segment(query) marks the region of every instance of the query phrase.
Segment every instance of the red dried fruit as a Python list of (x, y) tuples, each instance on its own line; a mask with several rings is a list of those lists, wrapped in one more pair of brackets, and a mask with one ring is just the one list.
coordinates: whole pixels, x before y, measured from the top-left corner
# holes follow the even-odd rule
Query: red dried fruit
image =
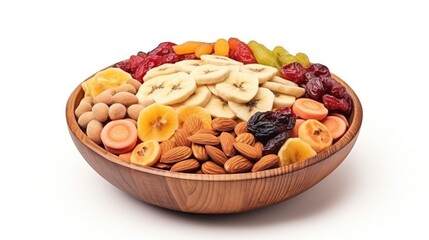
[(349, 114), (349, 113), (351, 109), (351, 102), (347, 100), (349, 99), (351, 100), (351, 99), (347, 93), (346, 97), (347, 95), (349, 97), (339, 98), (329, 94), (325, 94), (322, 99), (325, 106), (330, 112), (338, 112), (346, 114), (346, 115)]
[(140, 50), (137, 54), (137, 56), (139, 56), (143, 58), (146, 58), (147, 56), (147, 54), (145, 52), (141, 51)]
[(315, 78), (309, 79), (305, 85), (304, 87), (306, 92), (306, 96), (310, 98), (320, 102), (321, 101), (323, 96), (325, 93), (325, 89), (320, 77), (316, 77)]
[(243, 42), (237, 39), (236, 41), (237, 44), (235, 49), (231, 49), (229, 55), (232, 59), (236, 60), (245, 64), (257, 63), (257, 62), (250, 48)]
[(174, 46), (177, 44), (170, 42), (162, 42), (155, 48), (146, 54), (149, 55), (156, 55), (160, 56), (174, 52), (172, 46)]
[(122, 61), (115, 64), (114, 67), (120, 68), (121, 69), (129, 73), (131, 72), (130, 69), (129, 59)]
[(154, 55), (149, 55), (142, 63), (134, 73), (132, 74), (133, 78), (141, 82), (143, 82), (143, 78), (147, 71), (154, 67), (156, 67), (162, 64), (163, 64), (163, 58), (162, 56)]
[(144, 58), (140, 56), (136, 55), (132, 55), (129, 60), (130, 68), (130, 72), (132, 73), (136, 72), (138, 68), (142, 65), (146, 58)]
[(313, 64), (312, 64), (305, 70), (308, 72), (314, 73), (316, 77), (323, 77), (323, 76), (327, 77), (331, 76), (329, 69), (324, 65), (323, 64), (315, 63)]
[(162, 56), (164, 64), (165, 63), (174, 63), (180, 60), (179, 56), (176, 53), (172, 52), (174, 53), (169, 53)]
[(287, 64), (280, 68), (280, 73), (282, 77), (291, 81), (297, 84), (299, 84), (304, 83), (305, 79), (305, 75), (304, 75), (306, 72), (305, 68), (299, 63), (297, 62), (292, 62), (294, 63)]
[(179, 56), (180, 60), (189, 60), (200, 59), (193, 53), (191, 54), (184, 54)]

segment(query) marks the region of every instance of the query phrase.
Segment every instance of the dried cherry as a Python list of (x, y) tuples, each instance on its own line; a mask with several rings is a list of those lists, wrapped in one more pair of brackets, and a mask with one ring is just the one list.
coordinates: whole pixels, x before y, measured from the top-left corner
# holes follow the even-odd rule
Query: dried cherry
[(272, 154), (277, 154), (280, 149), (282, 146), (290, 136), (290, 131), (284, 131), (286, 132), (282, 132), (273, 138), (268, 141), (264, 146), (263, 151), (263, 155)]
[(291, 81), (297, 84), (300, 84), (304, 82), (305, 80), (305, 76), (306, 70), (301, 64), (297, 62), (293, 62), (282, 67), (281, 66), (280, 73), (282, 77)]

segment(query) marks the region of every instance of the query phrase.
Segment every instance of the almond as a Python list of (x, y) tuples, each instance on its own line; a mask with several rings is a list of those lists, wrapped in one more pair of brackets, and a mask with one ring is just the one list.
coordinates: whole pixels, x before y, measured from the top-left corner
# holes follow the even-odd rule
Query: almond
[(187, 159), (192, 155), (192, 151), (190, 147), (184, 146), (179, 146), (171, 149), (161, 156), (160, 161), (162, 163), (174, 163)]
[(235, 130), (234, 129), (237, 124), (237, 123), (235, 120), (228, 118), (223, 117), (220, 117), (213, 119), (211, 125), (212, 127), (215, 131), (224, 132)]
[(227, 160), (224, 165), (225, 170), (229, 173), (241, 173), (249, 171), (251, 168), (252, 170), (253, 163), (244, 157), (240, 155), (237, 155)]
[(191, 142), (187, 139), (190, 135), (188, 132), (183, 129), (177, 129), (174, 135), (174, 139), (176, 143), (176, 146), (185, 146), (189, 147), (191, 146)]
[(218, 165), (212, 161), (206, 161), (201, 165), (201, 169), (203, 173), (208, 174), (225, 174), (227, 173), (224, 168)]
[(252, 146), (255, 148), (259, 151), (262, 152), (264, 147), (263, 143), (262, 143), (258, 141), (259, 142), (254, 142), (256, 143)]
[(235, 126), (234, 131), (236, 135), (238, 135), (242, 133), (247, 133), (248, 131), (247, 124), (248, 123), (244, 121), (239, 123)]
[(196, 159), (200, 161), (204, 161), (208, 160), (208, 155), (206, 150), (204, 146), (203, 145), (195, 144), (197, 143), (192, 143), (191, 147), (193, 154)]
[(195, 132), (195, 134), (209, 134), (214, 135), (216, 136), (220, 134), (212, 129), (204, 128), (202, 128)]
[(165, 154), (166, 152), (175, 147), (176, 147), (176, 145), (175, 141), (170, 140), (166, 140), (168, 141), (165, 141), (160, 144), (161, 150), (161, 155)]
[(220, 142), (219, 138), (213, 135), (209, 134), (195, 134), (187, 138), (187, 140), (193, 143), (195, 143), (205, 145), (218, 145)]
[(262, 152), (255, 148), (255, 147), (248, 145), (250, 144), (240, 143), (238, 142), (233, 144), (235, 149), (242, 155), (247, 158), (251, 160), (259, 160), (262, 156)]
[(207, 145), (206, 144), (205, 148), (209, 157), (217, 164), (221, 166), (223, 166), (225, 162), (226, 162), (228, 158), (227, 157), (223, 151), (213, 146)]
[(238, 134), (235, 140), (237, 141), (235, 142), (245, 143), (250, 145), (253, 146), (255, 142), (255, 137), (250, 133), (240, 133), (242, 134)]
[(219, 137), (221, 147), (226, 156), (231, 157), (235, 155), (235, 149), (233, 145), (234, 142), (235, 144), (235, 139), (230, 133), (226, 132), (222, 132)]
[(203, 128), (203, 124), (200, 118), (194, 116), (186, 119), (183, 123), (183, 129), (192, 135), (196, 133), (195, 132)]
[(198, 169), (200, 165), (198, 161), (194, 159), (188, 159), (186, 160), (185, 160), (178, 162), (171, 167), (170, 171), (177, 172), (194, 172)]
[(255, 172), (265, 170), (273, 167), (278, 165), (279, 159), (279, 158), (277, 155), (273, 154), (269, 154), (264, 156), (253, 165), (252, 172)]
[(161, 169), (168, 170), (172, 167), (172, 164), (169, 164), (158, 162), (154, 165), (153, 166), (153, 167)]

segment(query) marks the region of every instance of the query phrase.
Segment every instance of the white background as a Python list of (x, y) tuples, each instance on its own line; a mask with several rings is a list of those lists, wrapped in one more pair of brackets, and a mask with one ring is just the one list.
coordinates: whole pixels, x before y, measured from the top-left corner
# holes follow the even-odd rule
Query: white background
[[(312, 239), (389, 239), (395, 237), (414, 239), (427, 239), (427, 216), (429, 212), (429, 182), (427, 105), (428, 57), (428, 10), (418, 1), (234, 1), (104, 1), (100, 3), (79, 3), (41, 0), (37, 1), (1, 1), (0, 6), (0, 73), (1, 129), (0, 201), (1, 239), (216, 239), (262, 239)], [(330, 176), (310, 190), (290, 200), (271, 207), (243, 214), (219, 216), (185, 214), (160, 209), (135, 200), (117, 189), (100, 177), (82, 158), (70, 139), (65, 120), (65, 107), (68, 96), (83, 79), (102, 68), (141, 50), (148, 51), (162, 41), (182, 42), (188, 40), (212, 41), (233, 36), (246, 41), (255, 39), (270, 47), (282, 45), (292, 52), (306, 52), (313, 62), (322, 62), (351, 85), (361, 99), (364, 111), (364, 118), (359, 138), (350, 155)]]

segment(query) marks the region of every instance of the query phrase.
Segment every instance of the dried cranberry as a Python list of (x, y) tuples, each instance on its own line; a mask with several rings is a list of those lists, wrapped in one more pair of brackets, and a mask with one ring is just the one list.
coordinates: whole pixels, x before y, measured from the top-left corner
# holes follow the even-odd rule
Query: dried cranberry
[(179, 61), (179, 56), (177, 54), (173, 52), (174, 53), (169, 53), (162, 56), (164, 64), (165, 63), (174, 63)]
[(284, 131), (286, 132), (282, 132), (273, 138), (268, 141), (264, 146), (263, 151), (263, 155), (272, 154), (277, 154), (280, 149), (285, 142), (289, 137), (290, 135), (290, 131)]
[(305, 80), (305, 75), (304, 75), (306, 72), (305, 68), (299, 63), (298, 62), (294, 62), (283, 66), (280, 70), (280, 73), (282, 77), (296, 83), (296, 84), (300, 84), (304, 82)]
[(130, 72), (132, 73), (136, 72), (139, 67), (143, 64), (146, 58), (144, 58), (140, 56), (136, 55), (132, 55), (129, 60), (130, 68)]
[(237, 40), (237, 45), (236, 49), (232, 50), (229, 54), (232, 59), (236, 60), (245, 64), (257, 63), (257, 62), (250, 48), (243, 42), (239, 40)]
[(147, 54), (145, 52), (141, 51), (140, 50), (137, 54), (137, 56), (139, 56), (143, 58), (146, 58), (147, 56)]
[(328, 77), (331, 76), (329, 69), (324, 65), (323, 64), (315, 63), (313, 64), (312, 64), (305, 70), (308, 72), (314, 73), (317, 77), (321, 77), (324, 76)]
[(310, 79), (309, 79), (305, 85), (306, 96), (317, 101), (321, 101), (323, 96), (325, 93), (325, 89), (321, 79), (322, 78), (317, 77)]
[(334, 96), (329, 94), (325, 94), (322, 99), (323, 99), (323, 103), (327, 109), (331, 112), (339, 112), (347, 114), (350, 112), (351, 108), (351, 103), (352, 102), (348, 101), (347, 97), (343, 98), (338, 98)]
[(191, 54), (187, 54), (181, 55), (179, 56), (180, 60), (189, 60), (200, 59), (193, 53)]
[(133, 78), (141, 82), (143, 82), (143, 78), (147, 71), (154, 67), (156, 67), (162, 64), (163, 64), (163, 57), (155, 55), (151, 55), (146, 58), (134, 73), (132, 76), (133, 76)]
[(253, 115), (248, 121), (248, 128), (249, 132), (253, 134), (258, 141), (266, 142), (273, 138), (282, 132), (288, 131), (293, 128), (296, 120), (294, 115), (291, 110), (284, 110), (276, 112), (271, 111), (263, 112), (258, 112)]
[(170, 53), (174, 52), (174, 51), (172, 47), (173, 46), (177, 45), (176, 44), (171, 42), (162, 42), (155, 48), (146, 54), (149, 55), (156, 55), (161, 56)]
[(115, 64), (114, 67), (120, 68), (121, 69), (129, 73), (131, 72), (130, 69), (129, 59), (122, 61)]

